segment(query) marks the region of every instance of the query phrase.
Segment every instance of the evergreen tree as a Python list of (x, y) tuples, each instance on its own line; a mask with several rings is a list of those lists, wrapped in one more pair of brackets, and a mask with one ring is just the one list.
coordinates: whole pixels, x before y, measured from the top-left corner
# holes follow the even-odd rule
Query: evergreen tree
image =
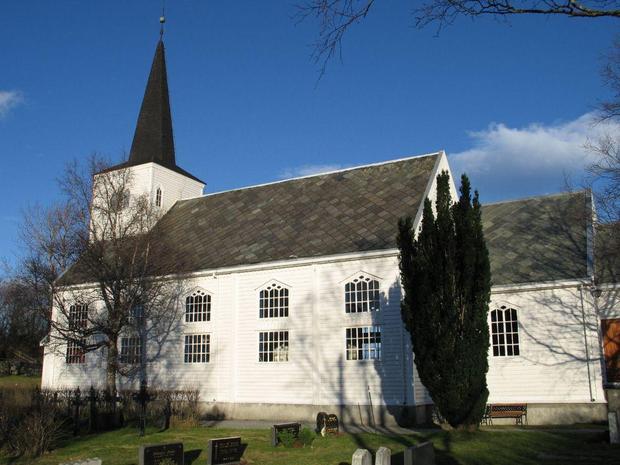
[(437, 178), (436, 214), (429, 199), (425, 199), (421, 227), (416, 239), (411, 218), (402, 218), (399, 222), (398, 246), (400, 251), (400, 268), (404, 297), (401, 307), (403, 321), (411, 336), (416, 365), (421, 381), (428, 390), (440, 414), (452, 427), (471, 428), (480, 423), (488, 395), (486, 380), (488, 365), (489, 334), (487, 315), (490, 298), (490, 266), (481, 224), (481, 208), (476, 191), (472, 202), (469, 179), (464, 174), (461, 179), (460, 199), (455, 203), (451, 201), (448, 172), (443, 171)]

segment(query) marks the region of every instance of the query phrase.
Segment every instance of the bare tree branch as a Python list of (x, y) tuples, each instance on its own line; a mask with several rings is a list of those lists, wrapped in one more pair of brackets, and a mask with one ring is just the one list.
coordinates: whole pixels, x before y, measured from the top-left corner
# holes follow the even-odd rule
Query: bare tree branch
[(327, 63), (337, 52), (342, 60), (342, 40), (344, 35), (351, 26), (366, 18), (375, 0), (313, 0), (297, 5), (296, 19), (300, 22), (310, 17), (318, 19), (319, 23), (319, 36), (316, 42), (311, 56), (314, 62), (320, 66), (320, 78), (325, 74)]
[[(66, 197), (62, 202), (47, 209), (38, 207), (26, 213), (21, 237), (29, 252), (21, 270), (24, 281), (41, 295), (41, 307), (49, 322), (48, 346), (62, 355), (66, 354), (68, 363), (83, 363), (84, 354), (102, 350), (106, 361), (107, 391), (116, 392), (117, 375), (131, 376), (138, 374), (145, 376), (146, 365), (159, 355), (163, 343), (178, 322), (180, 313), (177, 299), (183, 288), (183, 280), (161, 278), (175, 273), (177, 264), (170, 263), (166, 258), (172, 254), (173, 240), (168, 240), (157, 224), (161, 213), (148, 196), (134, 194), (132, 169), (122, 168), (108, 170), (106, 161), (93, 155), (85, 166), (74, 162), (68, 165), (59, 184)], [(140, 356), (120, 361), (119, 344), (122, 337), (140, 338)]]

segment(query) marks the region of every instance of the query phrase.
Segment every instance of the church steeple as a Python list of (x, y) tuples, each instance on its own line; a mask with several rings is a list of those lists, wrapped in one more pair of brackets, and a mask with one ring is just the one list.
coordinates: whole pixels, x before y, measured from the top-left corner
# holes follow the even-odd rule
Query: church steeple
[(171, 169), (176, 169), (172, 122), (170, 108), (164, 45), (163, 40), (160, 39), (157, 45), (138, 119), (129, 157), (128, 164), (133, 165), (154, 162)]

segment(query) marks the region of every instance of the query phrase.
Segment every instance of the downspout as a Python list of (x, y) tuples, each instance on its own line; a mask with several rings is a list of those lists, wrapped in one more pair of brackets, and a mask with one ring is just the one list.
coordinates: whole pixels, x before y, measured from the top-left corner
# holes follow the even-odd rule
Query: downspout
[(586, 361), (588, 380), (588, 385), (590, 397), (590, 401), (594, 403), (595, 399), (593, 394), (592, 385), (590, 367), (590, 360), (588, 343), (584, 304), (583, 289), (584, 285), (583, 284), (579, 286), (581, 308), (582, 318), (582, 326), (583, 332), (585, 353), (586, 357)]

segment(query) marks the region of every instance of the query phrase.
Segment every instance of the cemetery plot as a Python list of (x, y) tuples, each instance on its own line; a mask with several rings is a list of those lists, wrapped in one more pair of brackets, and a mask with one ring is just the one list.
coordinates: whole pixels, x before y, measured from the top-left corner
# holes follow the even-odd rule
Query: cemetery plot
[(247, 445), (241, 443), (241, 437), (228, 437), (228, 438), (209, 439), (207, 450), (207, 465), (230, 465), (239, 464), (244, 451)]
[(139, 465), (184, 465), (183, 443), (167, 443), (167, 444), (147, 445), (140, 446), (139, 455)]
[(272, 446), (277, 446), (281, 442), (279, 438), (281, 433), (285, 432), (290, 434), (296, 439), (298, 439), (301, 426), (301, 423), (284, 423), (280, 424), (274, 424), (272, 427)]

